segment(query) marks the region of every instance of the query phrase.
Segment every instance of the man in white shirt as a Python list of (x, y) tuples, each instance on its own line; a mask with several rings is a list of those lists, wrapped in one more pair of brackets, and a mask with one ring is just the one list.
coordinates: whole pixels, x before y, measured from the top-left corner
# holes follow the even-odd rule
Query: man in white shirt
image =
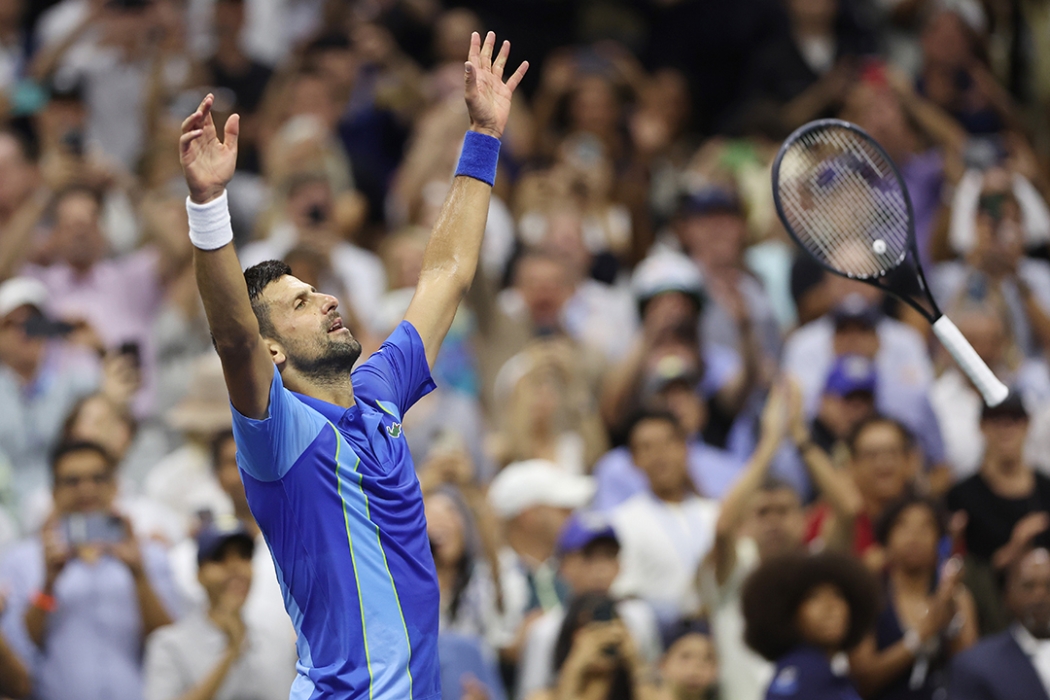
[(609, 515), (621, 545), (620, 574), (612, 586), (612, 594), (620, 597), (637, 596), (652, 604), (658, 615), (669, 620), (697, 612), (700, 604), (694, 583), (697, 568), (712, 545), (719, 506), (717, 502), (697, 496), (688, 471), (688, 448), (686, 435), (671, 413), (649, 412), (637, 417), (628, 433), (628, 443), (634, 463), (646, 474), (650, 490), (635, 495), (612, 510)]
[[(601, 512), (576, 512), (567, 522), (560, 533), (556, 551), (559, 561), (559, 573), (575, 596), (587, 593), (607, 594), (620, 569), (619, 562), (620, 545), (615, 532)], [(520, 661), (515, 698), (525, 700), (535, 692), (551, 686), (555, 678), (554, 661), (556, 642), (565, 618), (565, 607), (559, 606), (543, 614), (528, 630)], [(616, 607), (619, 618), (623, 620), (642, 659), (649, 663), (657, 662), (661, 649), (655, 615), (649, 605), (638, 599), (618, 600)]]

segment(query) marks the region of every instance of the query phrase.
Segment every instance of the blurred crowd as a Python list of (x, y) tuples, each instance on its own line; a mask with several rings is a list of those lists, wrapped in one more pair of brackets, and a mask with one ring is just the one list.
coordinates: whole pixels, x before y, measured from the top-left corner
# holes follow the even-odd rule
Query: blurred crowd
[[(177, 144), (181, 121), (212, 91), (217, 122), (241, 114), (239, 165), (228, 192), (241, 264), (282, 258), (299, 278), (334, 296), (367, 355), (404, 315), (468, 125), (462, 69), (471, 32), (492, 29), (533, 66), (515, 100), (503, 143), (478, 276), (433, 369), (438, 387), (403, 418), (423, 495), (441, 595), (442, 696), (447, 700), (1050, 699), (1050, 0), (0, 0), (0, 695), (54, 700), (285, 699), (296, 673), (294, 635), (274, 566), (247, 504), (236, 463), (228, 399), (194, 281)], [(872, 287), (829, 274), (791, 244), (774, 211), (769, 169), (781, 139), (809, 119), (838, 116), (863, 126), (895, 160), (911, 193), (920, 257), (936, 299), (1012, 394), (989, 409), (913, 310)]]

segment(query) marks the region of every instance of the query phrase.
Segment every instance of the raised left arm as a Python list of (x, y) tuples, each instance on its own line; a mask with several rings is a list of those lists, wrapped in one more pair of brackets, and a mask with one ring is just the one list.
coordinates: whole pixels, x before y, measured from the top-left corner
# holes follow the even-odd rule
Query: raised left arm
[[(442, 342), (451, 325), (460, 302), (469, 288), (476, 271), (492, 188), (490, 183), (471, 175), (457, 174), (427, 244), (418, 286), (404, 318), (416, 328), (424, 344), (428, 363), (433, 366)], [(466, 100), (471, 121), (470, 130), (488, 137), (488, 146), (496, 145), (489, 139), (500, 139), (509, 114), (512, 94), (527, 70), (529, 64), (524, 61), (504, 84), (502, 77), (511, 45), (505, 41), (494, 60), (495, 34), (489, 31), (483, 44), (478, 33), (472, 34), (468, 61), (465, 65)], [(495, 158), (490, 154), (484, 154), (477, 161)], [(474, 167), (466, 170), (474, 171), (480, 163), (474, 163)], [(464, 171), (462, 159), (459, 174)], [(465, 152), (473, 145), (468, 142)]]

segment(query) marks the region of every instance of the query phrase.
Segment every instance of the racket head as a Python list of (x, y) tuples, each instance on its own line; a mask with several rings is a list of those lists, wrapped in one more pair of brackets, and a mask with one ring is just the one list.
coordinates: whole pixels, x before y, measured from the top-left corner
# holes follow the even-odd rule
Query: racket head
[(878, 281), (903, 263), (910, 251), (917, 266), (918, 259), (914, 228), (914, 211), (903, 177), (885, 150), (864, 130), (852, 123), (836, 119), (822, 119), (805, 124), (787, 137), (775, 158), (772, 171), (773, 196), (778, 215), (792, 239), (823, 267), (833, 273), (882, 287)]

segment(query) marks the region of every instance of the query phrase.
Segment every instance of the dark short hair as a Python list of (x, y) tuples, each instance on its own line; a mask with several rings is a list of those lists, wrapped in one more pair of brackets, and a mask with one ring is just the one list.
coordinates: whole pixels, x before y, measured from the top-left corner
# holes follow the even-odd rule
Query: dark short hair
[(108, 472), (112, 473), (116, 466), (116, 462), (113, 456), (101, 445), (95, 442), (79, 440), (81, 441), (63, 441), (51, 452), (50, 461), (52, 479), (57, 476), (58, 466), (68, 455), (83, 452), (93, 452), (102, 458), (106, 466)]
[(628, 445), (637, 427), (644, 422), (651, 421), (665, 422), (671, 425), (676, 435), (684, 440), (687, 437), (678, 419), (672, 412), (665, 410), (647, 408), (636, 412), (628, 422), (626, 434), (628, 437)]
[(892, 531), (902, 515), (907, 509), (913, 506), (921, 506), (927, 508), (933, 515), (939, 538), (943, 537), (947, 531), (947, 518), (944, 508), (937, 500), (915, 494), (908, 494), (890, 504), (874, 525), (874, 536), (880, 545), (885, 546)]
[(261, 294), (267, 286), (281, 278), (292, 274), (291, 267), (282, 261), (268, 260), (252, 266), (245, 270), (244, 275), (250, 301), (258, 322), (261, 336), (269, 338), (276, 338), (277, 334), (271, 320), (268, 305), (260, 300)]
[(851, 432), (847, 438), (846, 442), (850, 453), (854, 454), (856, 450), (856, 444), (862, 434), (870, 427), (876, 425), (888, 425), (896, 429), (900, 435), (906, 449), (911, 450), (915, 445), (915, 438), (911, 431), (900, 421), (890, 417), (880, 414), (863, 419)]
[(796, 622), (797, 612), (810, 593), (819, 586), (829, 583), (839, 589), (849, 606), (849, 627), (842, 645), (842, 649), (850, 649), (860, 642), (873, 626), (880, 606), (880, 594), (877, 581), (856, 558), (843, 554), (827, 552), (822, 554), (791, 553), (770, 558), (755, 570), (745, 582), (742, 595), (742, 608), (745, 621), (745, 641), (756, 652), (770, 661), (775, 661), (800, 644), (802, 640)]
[(218, 467), (221, 450), (227, 441), (235, 438), (232, 429), (227, 429), (216, 434), (212, 439), (209, 446), (213, 469), (217, 469)]

